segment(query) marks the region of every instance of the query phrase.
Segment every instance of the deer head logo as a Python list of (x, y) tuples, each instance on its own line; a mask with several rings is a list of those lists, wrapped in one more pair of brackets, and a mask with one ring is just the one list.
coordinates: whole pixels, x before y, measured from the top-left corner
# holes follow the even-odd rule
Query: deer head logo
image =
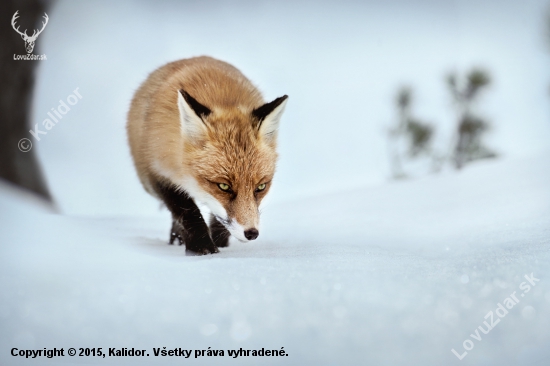
[(17, 10), (12, 18), (12, 22), (11, 23), (13, 28), (16, 32), (20, 34), (25, 43), (25, 47), (28, 54), (32, 53), (37, 38), (42, 32), (46, 26), (48, 22), (48, 17), (46, 12), (44, 16), (45, 22), (43, 22), (42, 30), (34, 30), (32, 36), (28, 36), (26, 32), (27, 30), (23, 32), (19, 31), (19, 25), (16, 29), (16, 20), (19, 16)]

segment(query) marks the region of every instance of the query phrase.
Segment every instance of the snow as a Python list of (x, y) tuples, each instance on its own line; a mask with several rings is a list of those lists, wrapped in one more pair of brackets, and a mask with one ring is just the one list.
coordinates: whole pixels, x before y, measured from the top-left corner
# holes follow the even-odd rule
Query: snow
[[(55, 214), (9, 186), (0, 187), (0, 306), (0, 364), (43, 364), (10, 356), (7, 350), (50, 347), (122, 347), (148, 349), (150, 358), (60, 358), (49, 360), (48, 364), (168, 364), (186, 362), (197, 364), (268, 364), (485, 365), (547, 365), (550, 358), (550, 297), (549, 272), (550, 224), (550, 161), (547, 154), (536, 157), (478, 163), (463, 171), (330, 194), (266, 206), (263, 212), (260, 239), (246, 244), (235, 242), (215, 255), (186, 257), (184, 247), (167, 245), (170, 220), (166, 212), (150, 217), (86, 217)], [(285, 349), (289, 357), (255, 358), (205, 357), (183, 361), (175, 357), (153, 358), (152, 347), (195, 349)], [(469, 337), (485, 320), (485, 315), (512, 294), (531, 273), (540, 280), (487, 335), (479, 332), (482, 342)], [(475, 346), (460, 362), (451, 349), (462, 355), (465, 339), (471, 340)]]
[[(49, 59), (39, 64), (33, 107), (33, 123), (41, 124), (49, 112), (78, 88), (82, 97), (53, 129), (33, 143), (55, 200), (55, 209), (0, 181), (0, 365), (143, 364), (347, 365), (550, 365), (550, 262), (550, 121), (548, 50), (544, 36), (546, 1), (355, 1), (293, 2), (257, 1), (216, 2), (108, 1), (80, 2), (59, 0), (48, 11), (50, 22), (36, 45)], [(124, 126), (130, 98), (148, 73), (168, 61), (204, 54), (228, 61), (243, 71), (270, 100), (287, 93), (290, 99), (281, 123), (278, 171), (263, 214), (259, 240), (246, 244), (235, 242), (217, 255), (186, 257), (184, 248), (167, 244), (171, 216), (141, 188), (130, 158)], [(438, 143), (447, 144), (456, 119), (443, 79), (453, 69), (462, 75), (476, 65), (490, 70), (494, 81), (475, 111), (493, 124), (487, 143), (502, 155), (498, 160), (475, 163), (460, 172), (450, 170), (413, 180), (386, 182), (389, 174), (385, 133), (397, 116), (392, 102), (400, 85), (411, 85), (415, 93), (414, 116), (436, 124)], [(98, 347), (146, 348), (152, 356), (141, 359), (76, 357), (30, 360), (9, 356), (12, 346), (22, 349)], [(152, 347), (195, 349), (285, 349), (289, 357), (253, 358), (206, 357), (184, 360), (173, 357), (153, 358)], [(521, 301), (479, 341), (470, 336), (515, 291)], [(539, 281), (527, 294), (518, 288), (532, 272)], [(471, 340), (473, 347), (461, 361), (450, 350), (462, 355)]]

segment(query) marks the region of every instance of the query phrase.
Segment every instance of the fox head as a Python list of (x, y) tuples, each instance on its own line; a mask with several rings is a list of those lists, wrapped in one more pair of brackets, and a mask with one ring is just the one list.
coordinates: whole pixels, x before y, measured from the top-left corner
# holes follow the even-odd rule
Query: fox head
[(178, 90), (178, 104), (183, 142), (185, 170), (192, 176), (192, 181), (187, 188), (192, 196), (208, 207), (216, 219), (225, 226), (230, 233), (240, 241), (255, 240), (259, 234), (259, 204), (270, 189), (275, 170), (277, 157), (276, 147), (279, 122), (287, 101), (286, 95), (256, 108), (244, 106), (218, 108), (205, 106), (183, 90)]

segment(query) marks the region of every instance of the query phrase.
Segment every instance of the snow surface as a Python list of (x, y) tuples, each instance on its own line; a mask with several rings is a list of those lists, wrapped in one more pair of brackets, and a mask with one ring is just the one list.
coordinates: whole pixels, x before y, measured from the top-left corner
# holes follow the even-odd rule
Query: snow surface
[[(152, 217), (79, 217), (54, 214), (41, 204), (8, 186), (0, 185), (0, 365), (137, 364), (171, 364), (402, 365), (550, 365), (550, 159), (547, 153), (535, 158), (478, 163), (463, 171), (374, 187), (369, 187), (268, 206), (262, 216), (263, 226), (259, 240), (247, 244), (235, 243), (218, 254), (199, 257), (187, 256), (183, 247), (168, 245), (169, 217), (166, 212)], [(10, 347), (27, 348), (60, 347), (132, 347), (150, 350), (150, 358), (69, 358), (27, 360), (9, 356)], [(277, 358), (203, 358), (184, 360), (174, 357), (152, 358), (152, 347), (194, 349), (279, 349), (283, 346), (290, 356)], [(518, 293), (525, 274), (532, 274), (541, 281), (486, 335), (479, 342), (469, 338), (487, 314), (514, 291)], [(462, 342), (468, 338), (476, 345), (461, 362), (451, 351), (464, 352)]]

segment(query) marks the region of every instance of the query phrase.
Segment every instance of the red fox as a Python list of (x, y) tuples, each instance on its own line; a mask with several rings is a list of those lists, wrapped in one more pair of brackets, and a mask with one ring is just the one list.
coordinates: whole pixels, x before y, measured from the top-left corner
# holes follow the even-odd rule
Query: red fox
[[(128, 115), (127, 129), (132, 157), (140, 180), (146, 191), (162, 201), (172, 213), (172, 226), (169, 243), (173, 244), (176, 240), (188, 250), (200, 254), (219, 253), (218, 248), (228, 246), (230, 234), (241, 241), (255, 240), (259, 234), (259, 213), (258, 206), (269, 190), (273, 179), (277, 157), (276, 147), (279, 122), (287, 101), (287, 94), (266, 104), (261, 94), (239, 70), (227, 63), (205, 56), (169, 62), (150, 74), (134, 95)], [(198, 205), (207, 207), (210, 212), (210, 224), (205, 222)]]

